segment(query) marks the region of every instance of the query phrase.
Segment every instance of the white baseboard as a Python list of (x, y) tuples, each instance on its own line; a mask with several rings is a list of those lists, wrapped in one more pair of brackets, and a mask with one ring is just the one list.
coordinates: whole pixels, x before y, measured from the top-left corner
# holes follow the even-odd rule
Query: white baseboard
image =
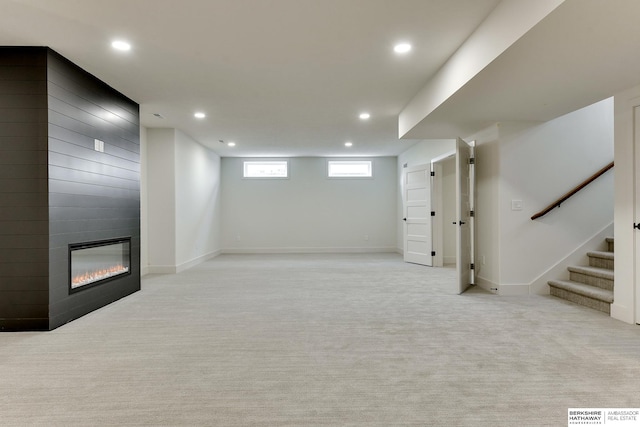
[(148, 274), (174, 274), (178, 271), (176, 271), (176, 266), (165, 265), (157, 266), (156, 266), (151, 265), (147, 267)]
[(444, 255), (443, 260), (444, 265), (447, 265), (456, 264), (457, 260), (456, 256), (445, 256)]
[(231, 248), (223, 249), (220, 253), (227, 254), (293, 254), (298, 253), (302, 254), (325, 253), (396, 253), (398, 248), (392, 247), (316, 247), (293, 247), (275, 248), (255, 247), (253, 248)]
[(613, 237), (613, 223), (611, 223), (584, 242), (578, 247), (564, 258), (559, 261), (530, 283), (530, 294), (547, 295), (551, 292), (547, 283), (550, 280), (567, 280), (569, 277), (567, 267), (571, 265), (587, 265), (588, 261), (587, 252), (595, 250), (605, 250), (606, 246), (606, 237)]
[(176, 266), (176, 273), (179, 273), (195, 266), (206, 261), (216, 257), (220, 255), (223, 251), (218, 250), (213, 252), (208, 253)]
[(498, 295), (503, 296), (528, 296), (530, 293), (530, 284), (502, 284), (498, 286)]
[(615, 319), (626, 323), (633, 324), (635, 323), (634, 319), (634, 315), (632, 307), (620, 304), (614, 301), (611, 305), (610, 309), (611, 317)]
[(179, 273), (195, 266), (210, 259), (214, 258), (223, 252), (219, 250), (212, 252), (208, 253), (178, 265), (150, 265), (143, 268), (143, 275), (150, 274), (174, 274)]
[(491, 281), (480, 276), (475, 276), (475, 284), (481, 288), (490, 292), (497, 293), (499, 287), (498, 283)]
[(141, 272), (140, 276), (143, 277), (149, 274), (149, 267), (147, 266), (143, 266), (145, 267), (141, 267)]

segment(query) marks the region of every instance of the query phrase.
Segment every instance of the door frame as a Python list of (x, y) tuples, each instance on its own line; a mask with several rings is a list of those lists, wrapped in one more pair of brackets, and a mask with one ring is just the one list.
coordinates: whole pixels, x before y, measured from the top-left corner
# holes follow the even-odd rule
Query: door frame
[(433, 267), (444, 267), (444, 231), (446, 225), (444, 219), (444, 201), (443, 178), (442, 172), (443, 168), (443, 163), (452, 159), (455, 161), (456, 150), (452, 150), (432, 159), (431, 162), (431, 170), (434, 174), (432, 182), (432, 193), (431, 197), (432, 209), (436, 214), (432, 221), (432, 249), (436, 254), (433, 260)]
[[(474, 243), (475, 226), (474, 222), (475, 212), (475, 141), (467, 142), (460, 138), (456, 138), (456, 208), (457, 240), (457, 258), (456, 262), (457, 276), (456, 291), (460, 294), (464, 293), (470, 286), (475, 285), (474, 263), (475, 253)], [(468, 242), (468, 252), (464, 250)], [(464, 192), (466, 188), (466, 198)]]

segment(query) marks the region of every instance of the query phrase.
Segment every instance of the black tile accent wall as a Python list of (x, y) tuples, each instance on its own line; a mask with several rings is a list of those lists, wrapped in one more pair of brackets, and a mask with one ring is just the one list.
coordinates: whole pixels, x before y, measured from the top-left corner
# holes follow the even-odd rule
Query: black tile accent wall
[[(47, 66), (48, 104), (48, 138), (49, 228), (49, 298), (50, 330), (140, 289), (140, 165), (139, 108), (137, 104), (49, 49)], [(68, 261), (68, 244), (109, 239), (117, 237), (131, 237), (132, 253), (131, 270), (133, 274), (69, 295)], [(104, 140), (104, 152), (94, 151), (94, 139)]]
[(49, 329), (48, 312), (48, 262), (49, 258), (48, 243), (47, 144), (47, 114), (46, 49), (26, 49), (9, 48), (0, 50), (0, 329), (10, 330)]
[[(0, 48), (0, 330), (53, 329), (140, 289), (140, 198), (139, 109), (137, 104), (48, 48)], [(69, 293), (68, 262), (68, 244), (131, 236), (131, 274), (73, 294)], [(104, 140), (104, 152), (94, 151), (94, 139)]]

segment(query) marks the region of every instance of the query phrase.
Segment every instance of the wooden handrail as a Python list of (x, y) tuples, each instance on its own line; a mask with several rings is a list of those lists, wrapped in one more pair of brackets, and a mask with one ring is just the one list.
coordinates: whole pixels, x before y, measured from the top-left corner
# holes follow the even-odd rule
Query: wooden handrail
[(583, 182), (548, 206), (546, 208), (532, 216), (531, 219), (534, 220), (539, 218), (545, 215), (555, 208), (558, 207), (565, 201), (609, 170), (615, 166), (613, 161), (606, 166), (601, 169)]

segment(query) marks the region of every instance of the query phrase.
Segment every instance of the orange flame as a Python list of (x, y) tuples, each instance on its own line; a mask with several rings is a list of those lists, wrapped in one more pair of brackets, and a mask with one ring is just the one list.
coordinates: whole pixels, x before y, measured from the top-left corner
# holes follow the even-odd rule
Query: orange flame
[(102, 269), (99, 269), (74, 276), (71, 281), (72, 288), (84, 285), (97, 281), (128, 272), (129, 268), (121, 264)]

